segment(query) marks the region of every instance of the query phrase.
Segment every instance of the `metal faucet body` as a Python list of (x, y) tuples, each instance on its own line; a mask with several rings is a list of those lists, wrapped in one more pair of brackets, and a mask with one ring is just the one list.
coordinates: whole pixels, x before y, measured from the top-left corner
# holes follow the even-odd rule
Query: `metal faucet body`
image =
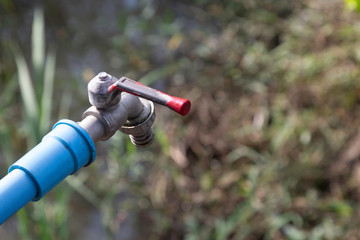
[(145, 147), (151, 144), (155, 137), (152, 126), (155, 120), (155, 114), (153, 102), (147, 100), (125, 92), (120, 93), (115, 91), (108, 92), (109, 87), (118, 81), (115, 77), (103, 72), (101, 72), (88, 83), (88, 91), (89, 101), (93, 106), (86, 110), (83, 115), (83, 120), (78, 124), (81, 126), (89, 133), (94, 142), (107, 140), (114, 135), (117, 130), (129, 135), (133, 144), (138, 147)]

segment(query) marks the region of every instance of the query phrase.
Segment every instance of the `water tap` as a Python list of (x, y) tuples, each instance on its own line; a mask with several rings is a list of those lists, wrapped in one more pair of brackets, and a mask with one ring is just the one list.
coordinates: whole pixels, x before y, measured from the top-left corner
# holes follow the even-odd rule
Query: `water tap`
[(130, 79), (126, 77), (122, 77), (118, 79), (104, 72), (101, 72), (91, 80), (88, 85), (88, 91), (89, 101), (93, 106), (84, 112), (83, 119), (79, 124), (88, 132), (94, 141), (101, 140), (106, 140), (113, 136), (117, 130), (129, 135), (132, 143), (138, 147), (145, 147), (151, 144), (155, 137), (152, 126), (155, 120), (154, 102), (168, 107), (178, 113), (184, 116), (190, 111), (191, 104), (189, 100), (172, 96), (169, 95)]

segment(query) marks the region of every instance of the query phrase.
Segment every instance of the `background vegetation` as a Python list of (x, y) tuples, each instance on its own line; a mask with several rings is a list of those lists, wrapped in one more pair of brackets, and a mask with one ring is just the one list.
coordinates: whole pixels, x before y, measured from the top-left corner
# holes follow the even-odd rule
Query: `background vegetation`
[(157, 107), (156, 144), (145, 150), (136, 150), (126, 137), (118, 132), (109, 142), (98, 144), (96, 161), (58, 186), (39, 202), (29, 204), (0, 228), (1, 239), (295, 239), (360, 239), (360, 233), (360, 165), (358, 159), (360, 155), (360, 21), (358, 1), (322, 0), (289, 1), (285, 0), (221, 1), (202, 0), (192, 1), (108, 1), (92, 3), (85, 1), (44, 1), (38, 4), (25, 1), (1, 0), (0, 6), (0, 174), (5, 175), (9, 165), (34, 146), (56, 121), (62, 118), (80, 120), (82, 112), (88, 107), (86, 84), (97, 72), (106, 71), (119, 77), (124, 75), (176, 95), (191, 99), (193, 107), (188, 117), (182, 118), (162, 107)]

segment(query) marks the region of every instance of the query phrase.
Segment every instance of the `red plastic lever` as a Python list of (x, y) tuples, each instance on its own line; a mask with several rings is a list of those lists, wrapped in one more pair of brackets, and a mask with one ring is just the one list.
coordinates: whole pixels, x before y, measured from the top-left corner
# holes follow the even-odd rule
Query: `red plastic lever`
[(183, 116), (187, 115), (189, 112), (191, 107), (191, 103), (188, 99), (178, 98), (180, 97), (171, 96), (167, 94), (142, 84), (142, 83), (135, 81), (125, 77), (123, 77), (117, 81), (109, 87), (108, 91), (109, 93), (115, 90), (123, 91), (152, 101), (168, 107)]
[(187, 115), (190, 110), (191, 106), (191, 102), (187, 99), (185, 99), (173, 96), (169, 96), (170, 98), (166, 105), (167, 106), (178, 113), (184, 116)]

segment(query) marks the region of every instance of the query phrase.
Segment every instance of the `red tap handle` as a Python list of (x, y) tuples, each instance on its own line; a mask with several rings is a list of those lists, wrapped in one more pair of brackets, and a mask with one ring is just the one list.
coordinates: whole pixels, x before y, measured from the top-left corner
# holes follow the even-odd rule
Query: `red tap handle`
[(109, 93), (116, 89), (117, 90), (127, 92), (134, 95), (150, 100), (157, 103), (168, 107), (178, 113), (184, 116), (187, 115), (190, 110), (191, 106), (191, 102), (187, 99), (171, 96), (155, 89), (149, 87), (139, 82), (130, 79), (125, 77), (122, 77), (117, 81), (110, 86), (108, 90)]

